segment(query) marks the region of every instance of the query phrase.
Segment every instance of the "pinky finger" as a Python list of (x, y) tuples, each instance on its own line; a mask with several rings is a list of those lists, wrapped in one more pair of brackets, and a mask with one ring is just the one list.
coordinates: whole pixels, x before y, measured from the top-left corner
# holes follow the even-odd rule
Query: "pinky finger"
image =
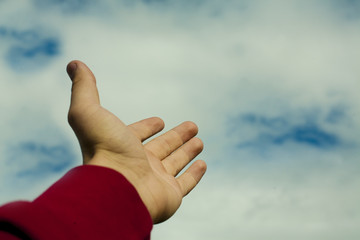
[(181, 189), (183, 196), (185, 196), (198, 184), (202, 177), (205, 173), (207, 167), (205, 162), (201, 160), (197, 160), (181, 175), (177, 178), (177, 180), (181, 188)]

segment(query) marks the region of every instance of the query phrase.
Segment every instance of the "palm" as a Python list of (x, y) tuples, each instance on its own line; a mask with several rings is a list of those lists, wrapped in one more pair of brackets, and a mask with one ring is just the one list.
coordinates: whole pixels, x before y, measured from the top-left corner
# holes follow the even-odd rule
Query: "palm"
[(127, 126), (113, 114), (100, 106), (95, 80), (90, 70), (83, 64), (77, 62), (83, 74), (77, 74), (73, 79), (73, 90), (69, 115), (69, 122), (77, 136), (80, 143), (85, 164), (93, 164), (111, 168), (121, 173), (134, 185), (149, 211), (155, 223), (164, 221), (174, 213), (180, 205), (182, 199), (198, 182), (204, 173), (206, 166), (204, 162), (198, 160), (180, 176), (176, 178), (179, 172), (196, 156), (201, 152), (203, 146), (201, 140), (194, 137), (197, 133), (197, 126), (190, 122), (186, 122), (145, 144), (142, 142), (160, 131), (165, 127), (163, 121), (158, 118), (146, 119)]

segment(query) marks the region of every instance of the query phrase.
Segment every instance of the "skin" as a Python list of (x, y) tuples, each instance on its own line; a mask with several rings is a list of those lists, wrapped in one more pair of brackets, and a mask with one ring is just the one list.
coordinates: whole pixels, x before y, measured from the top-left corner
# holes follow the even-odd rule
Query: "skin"
[(71, 103), (68, 115), (68, 120), (79, 141), (83, 157), (83, 164), (96, 165), (113, 169), (123, 175), (136, 189), (148, 210), (154, 223), (163, 222), (173, 215), (179, 207), (183, 199), (198, 183), (206, 171), (206, 163), (200, 159), (196, 161), (179, 176), (179, 172), (189, 164), (203, 149), (203, 142), (197, 137), (198, 127), (192, 122), (186, 121), (143, 145), (143, 141), (162, 131), (164, 127), (164, 123), (160, 118), (154, 117), (142, 120), (126, 126), (119, 118), (101, 106), (95, 78), (90, 69), (83, 63), (79, 61), (71, 61), (67, 67), (67, 71), (72, 81)]

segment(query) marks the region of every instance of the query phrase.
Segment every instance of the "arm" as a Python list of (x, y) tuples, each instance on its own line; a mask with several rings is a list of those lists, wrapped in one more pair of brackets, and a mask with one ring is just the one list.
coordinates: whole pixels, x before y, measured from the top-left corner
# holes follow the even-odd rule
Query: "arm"
[[(94, 239), (135, 239), (144, 240), (150, 238), (150, 231), (152, 227), (152, 220), (146, 208), (138, 194), (134, 188), (124, 177), (113, 170), (107, 168), (87, 165), (78, 167), (71, 170), (63, 177), (40, 196), (32, 202), (20, 201), (10, 203), (0, 208), (0, 225), (4, 232), (8, 232), (13, 238), (16, 236), (20, 239)], [(0, 239), (4, 240), (13, 239), (1, 235), (0, 229)]]
[[(73, 61), (68, 66), (67, 70), (73, 82), (70, 108), (68, 116), (69, 122), (79, 141), (83, 157), (84, 169), (91, 167), (97, 171), (110, 170), (118, 176), (124, 178), (128, 184), (123, 186), (112, 186), (113, 182), (117, 183), (121, 182), (107, 179), (106, 175), (99, 174), (97, 182), (82, 181), (88, 177), (78, 174), (79, 186), (85, 189), (85, 197), (90, 193), (93, 198), (83, 197), (84, 204), (80, 204), (83, 213), (87, 213), (91, 206), (86, 205), (94, 198), (98, 198), (100, 202), (91, 203), (95, 211), (101, 205), (107, 203), (101, 195), (110, 193), (116, 196), (116, 200), (129, 198), (128, 193), (132, 187), (147, 211), (153, 223), (158, 223), (164, 221), (173, 215), (180, 205), (183, 197), (189, 193), (198, 183), (206, 170), (206, 165), (203, 161), (197, 160), (182, 174), (178, 176), (179, 172), (202, 151), (203, 145), (200, 139), (195, 137), (198, 130), (196, 125), (191, 122), (185, 122), (145, 144), (142, 142), (164, 129), (164, 122), (158, 118), (149, 118), (127, 126), (119, 119), (100, 105), (99, 96), (94, 75), (86, 65), (78, 61)], [(54, 186), (28, 206), (40, 206), (44, 211), (62, 215), (63, 211), (56, 207), (52, 207), (46, 204), (47, 195), (53, 201), (59, 195), (56, 191), (62, 192)], [(64, 199), (61, 203), (75, 201), (79, 196), (72, 195), (68, 200)], [(113, 214), (126, 220), (129, 216), (114, 212)], [(100, 182), (99, 188), (91, 193), (91, 188)], [(106, 186), (110, 181), (112, 192), (107, 192)], [(68, 180), (70, 189), (75, 180)], [(139, 213), (135, 215), (142, 218), (143, 214)], [(74, 206), (69, 204), (70, 209)], [(103, 226), (108, 224), (102, 222)]]

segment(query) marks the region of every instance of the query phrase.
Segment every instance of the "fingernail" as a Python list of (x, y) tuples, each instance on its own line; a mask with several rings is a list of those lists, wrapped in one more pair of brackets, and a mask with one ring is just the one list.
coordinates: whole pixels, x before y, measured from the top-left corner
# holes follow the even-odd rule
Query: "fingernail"
[(68, 64), (67, 69), (66, 69), (68, 74), (71, 79), (73, 79), (74, 76), (77, 68), (77, 64), (74, 62), (70, 62), (72, 63)]

